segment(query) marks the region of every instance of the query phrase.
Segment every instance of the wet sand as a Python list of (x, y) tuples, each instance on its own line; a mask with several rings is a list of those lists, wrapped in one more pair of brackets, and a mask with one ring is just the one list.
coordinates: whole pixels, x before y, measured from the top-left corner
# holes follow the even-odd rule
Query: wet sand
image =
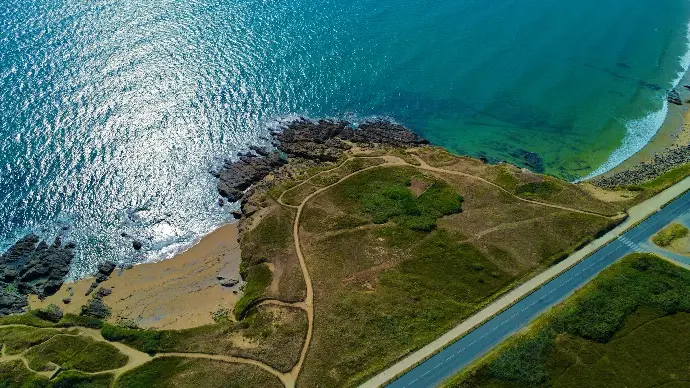
[[(231, 312), (237, 300), (241, 295), (239, 291), (240, 284), (230, 288), (221, 286), (218, 282), (217, 275), (239, 278), (240, 249), (237, 240), (237, 224), (230, 224), (222, 227), (201, 239), (198, 243), (186, 251), (170, 259), (155, 263), (141, 264), (120, 273), (116, 270), (101, 286), (112, 289), (112, 294), (102, 299), (112, 309), (112, 315), (109, 321), (128, 320), (135, 321), (140, 327), (163, 329), (181, 329), (213, 323), (213, 313), (225, 309)], [(41, 308), (53, 302), (65, 311), (78, 314), (81, 306), (85, 304), (91, 296), (84, 296), (93, 280), (89, 278), (73, 283), (67, 283), (54, 295), (40, 302), (35, 296), (30, 299), (30, 308)], [(72, 301), (68, 305), (61, 302), (64, 297), (71, 297)]]

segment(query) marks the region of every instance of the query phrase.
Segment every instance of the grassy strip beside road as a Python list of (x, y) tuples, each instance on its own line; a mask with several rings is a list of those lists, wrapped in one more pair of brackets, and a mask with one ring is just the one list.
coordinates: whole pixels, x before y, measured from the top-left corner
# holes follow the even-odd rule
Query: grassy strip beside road
[(640, 223), (670, 202), (682, 195), (690, 189), (690, 178), (685, 178), (676, 184), (628, 210), (629, 217), (623, 223), (600, 238), (587, 245), (564, 260), (554, 265), (495, 301), (431, 343), (401, 360), (365, 383), (360, 386), (366, 388), (383, 386), (420, 364), (457, 340), (529, 295), (552, 279), (563, 273), (625, 232)]
[(673, 242), (679, 239), (683, 238), (687, 236), (689, 232), (688, 228), (680, 224), (674, 223), (665, 228), (655, 235), (652, 240), (655, 244), (661, 247), (666, 247), (670, 246)]
[(530, 386), (585, 387), (608, 382), (633, 387), (648, 387), (690, 379), (686, 366), (689, 361), (690, 340), (686, 334), (690, 327), (690, 272), (650, 254), (635, 254), (613, 265), (551, 313), (542, 318), (525, 333), (511, 340), (473, 369), (456, 376), (447, 387), (519, 387)]

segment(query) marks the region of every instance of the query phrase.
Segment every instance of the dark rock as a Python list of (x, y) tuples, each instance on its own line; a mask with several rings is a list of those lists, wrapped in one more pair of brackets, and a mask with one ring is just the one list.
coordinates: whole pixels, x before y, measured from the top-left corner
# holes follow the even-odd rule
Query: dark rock
[[(336, 162), (350, 146), (346, 141), (357, 143), (377, 144), (400, 147), (407, 147), (428, 144), (428, 141), (402, 126), (385, 120), (370, 120), (362, 123), (355, 129), (352, 123), (341, 120), (322, 120), (316, 121), (299, 118), (286, 124), (282, 130), (272, 132), (273, 143), (277, 149), (290, 157), (297, 157), (319, 162)], [(246, 190), (286, 163), (278, 152), (273, 152), (261, 147), (253, 146), (249, 148), (259, 156), (241, 154), (238, 160), (226, 162), (217, 174), (219, 179), (218, 190), (221, 196), (232, 202), (239, 201), (250, 196)], [(241, 207), (245, 216), (256, 210), (253, 206), (246, 206)]]
[(50, 305), (43, 309), (39, 309), (34, 311), (34, 313), (38, 318), (52, 322), (56, 323), (61, 320), (63, 316), (63, 312), (59, 307), (54, 304), (50, 304)]
[(275, 169), (283, 165), (285, 162), (278, 153), (273, 153), (266, 157), (241, 157), (239, 160), (225, 163), (219, 174), (218, 190), (221, 196), (225, 197), (231, 202), (239, 201), (243, 196), (245, 190), (255, 183), (261, 180)]
[(0, 316), (15, 312), (21, 312), (25, 305), (26, 295), (34, 294), (42, 298), (52, 295), (62, 286), (64, 278), (67, 274), (74, 255), (73, 250), (75, 246), (72, 242), (63, 246), (62, 238), (58, 237), (50, 245), (46, 242), (41, 240), (35, 235), (29, 234), (17, 242), (6, 252), (0, 256), (0, 270), (1, 280), (0, 285), (4, 290), (0, 298)]
[(109, 278), (109, 276), (102, 273), (97, 273), (95, 277), (95, 282), (100, 283), (104, 282), (105, 281)]
[(690, 163), (690, 145), (665, 150), (654, 155), (653, 159), (649, 162), (639, 164), (629, 169), (612, 174), (599, 177), (593, 179), (592, 183), (604, 188), (614, 188), (620, 186), (638, 185), (658, 177), (670, 170), (685, 164)]
[(129, 234), (125, 232), (122, 232), (120, 235), (125, 238), (129, 237)]
[(219, 206), (222, 207), (225, 205), (225, 200), (223, 198), (219, 198), (218, 201)]
[(242, 217), (242, 212), (236, 210), (231, 213), (234, 219), (241, 219)]
[(96, 297), (101, 298), (112, 294), (112, 289), (108, 288), (99, 288), (95, 296)]
[(683, 103), (678, 92), (674, 89), (672, 89), (669, 93), (667, 97), (667, 101), (676, 105), (683, 105)]
[(10, 283), (14, 280), (19, 276), (19, 272), (15, 269), (7, 268), (6, 267), (3, 273), (3, 280), (6, 282), (10, 282)]
[(88, 301), (86, 305), (82, 306), (81, 309), (80, 315), (87, 316), (99, 319), (105, 319), (109, 317), (111, 313), (110, 309), (108, 308), (100, 298), (93, 298)]
[(0, 316), (12, 314), (22, 313), (28, 305), (28, 300), (26, 296), (17, 292), (13, 292), (8, 290), (3, 287), (0, 291)]
[(90, 286), (88, 290), (86, 291), (85, 296), (87, 296), (89, 295), (98, 287), (99, 283), (100, 282), (94, 281)]
[(270, 151), (262, 147), (254, 146), (249, 146), (250, 150), (254, 151), (257, 155), (264, 157), (266, 157), (270, 156)]
[(134, 240), (132, 243), (132, 247), (137, 251), (141, 249), (143, 245), (139, 240)]
[(107, 276), (109, 276), (114, 271), (116, 267), (115, 263), (111, 262), (105, 262), (98, 265), (98, 272)]
[(222, 276), (218, 276), (219, 284), (224, 287), (232, 287), (238, 284), (239, 282), (240, 281), (236, 278), (232, 277), (226, 278)]
[(394, 146), (397, 147), (408, 147), (429, 144), (428, 140), (421, 137), (401, 125), (383, 120), (373, 120), (359, 125), (358, 130), (354, 131), (354, 134), (351, 140), (355, 142), (374, 143)]
[(538, 173), (542, 173), (545, 171), (543, 159), (536, 153), (521, 149), (518, 149), (511, 152), (511, 155), (516, 158), (522, 161), (519, 163), (524, 165), (534, 172)]

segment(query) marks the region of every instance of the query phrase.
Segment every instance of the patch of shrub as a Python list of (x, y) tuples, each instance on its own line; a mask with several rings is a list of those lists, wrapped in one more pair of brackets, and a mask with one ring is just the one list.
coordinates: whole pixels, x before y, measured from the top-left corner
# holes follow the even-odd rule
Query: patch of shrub
[(104, 323), (101, 329), (101, 333), (106, 340), (121, 342), (127, 345), (149, 354), (155, 354), (158, 350), (163, 332), (154, 330), (136, 329), (126, 328), (106, 323)]
[(665, 228), (656, 234), (652, 239), (655, 244), (661, 247), (666, 247), (671, 245), (675, 241), (679, 239), (683, 238), (687, 236), (689, 232), (688, 228), (680, 224), (674, 223)]
[(549, 372), (545, 364), (546, 357), (553, 347), (553, 336), (548, 334), (545, 330), (533, 337), (525, 338), (515, 345), (510, 347), (502, 352), (500, 356), (493, 361), (488, 368), (488, 374), (493, 378), (505, 381), (515, 382), (524, 384), (533, 385), (541, 383), (548, 379)]
[(370, 215), (372, 222), (379, 224), (383, 224), (391, 220), (398, 224), (414, 230), (429, 232), (436, 227), (436, 219), (440, 217), (461, 212), (462, 197), (448, 184), (436, 179), (417, 199), (409, 188), (411, 184), (411, 178), (420, 174), (407, 168), (384, 168), (371, 170), (348, 179), (336, 191), (347, 200), (357, 202), (363, 212)]
[(252, 266), (246, 269), (246, 282), (244, 290), (244, 295), (237, 302), (234, 308), (234, 314), (239, 319), (243, 317), (248, 309), (259, 299), (263, 296), (265, 289), (270, 285), (272, 278), (272, 273), (268, 266), (264, 263)]
[(517, 195), (527, 198), (536, 198), (546, 196), (550, 194), (556, 193), (560, 189), (558, 185), (550, 180), (545, 180), (540, 182), (535, 182), (523, 184), (516, 187), (515, 191)]
[(42, 309), (35, 310), (34, 314), (40, 319), (51, 322), (56, 323), (63, 318), (63, 312), (58, 306), (54, 304), (50, 304), (50, 305)]

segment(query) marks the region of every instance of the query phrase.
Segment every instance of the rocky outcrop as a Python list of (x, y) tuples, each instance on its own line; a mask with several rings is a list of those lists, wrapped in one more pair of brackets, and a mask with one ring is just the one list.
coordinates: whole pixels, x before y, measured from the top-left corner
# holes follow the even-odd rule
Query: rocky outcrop
[(94, 280), (85, 294), (87, 296), (93, 292), (100, 284), (108, 279), (116, 267), (115, 263), (111, 262), (105, 262), (100, 264), (99, 264)]
[(669, 93), (667, 97), (667, 101), (670, 103), (677, 105), (683, 105), (682, 100), (678, 92), (674, 89), (672, 89)]
[(56, 238), (53, 244), (49, 245), (44, 241), (40, 241), (39, 237), (33, 234), (29, 234), (17, 242), (6, 252), (0, 256), (0, 316), (22, 312), (27, 305), (27, 295), (34, 294), (42, 298), (52, 295), (61, 287), (68, 272), (74, 255), (74, 243), (63, 244), (60, 237)]
[[(315, 121), (301, 118), (288, 123), (279, 131), (272, 133), (272, 141), (277, 150), (290, 157), (295, 157), (318, 162), (333, 162), (338, 160), (344, 151), (351, 147), (349, 143), (358, 143), (400, 147), (409, 147), (428, 144), (428, 141), (402, 126), (385, 120), (370, 120), (356, 126), (352, 123), (341, 120), (323, 120)], [(240, 154), (238, 160), (226, 162), (216, 175), (219, 179), (218, 190), (221, 196), (233, 202), (240, 201), (245, 195), (246, 190), (286, 163), (278, 152), (272, 152), (260, 147), (250, 147), (252, 152)]]
[(690, 163), (690, 146), (684, 146), (682, 147), (672, 148), (656, 154), (650, 162), (640, 164), (627, 170), (604, 176), (593, 179), (592, 183), (604, 188), (614, 188), (620, 186), (638, 185), (658, 177), (668, 171), (687, 163)]
[(243, 196), (245, 190), (249, 188), (252, 184), (261, 180), (269, 174), (275, 169), (281, 166), (286, 162), (276, 151), (266, 156), (242, 156), (238, 160), (226, 162), (220, 171), (216, 176), (219, 178), (218, 187), (219, 194), (224, 197), (233, 202), (239, 201)]

